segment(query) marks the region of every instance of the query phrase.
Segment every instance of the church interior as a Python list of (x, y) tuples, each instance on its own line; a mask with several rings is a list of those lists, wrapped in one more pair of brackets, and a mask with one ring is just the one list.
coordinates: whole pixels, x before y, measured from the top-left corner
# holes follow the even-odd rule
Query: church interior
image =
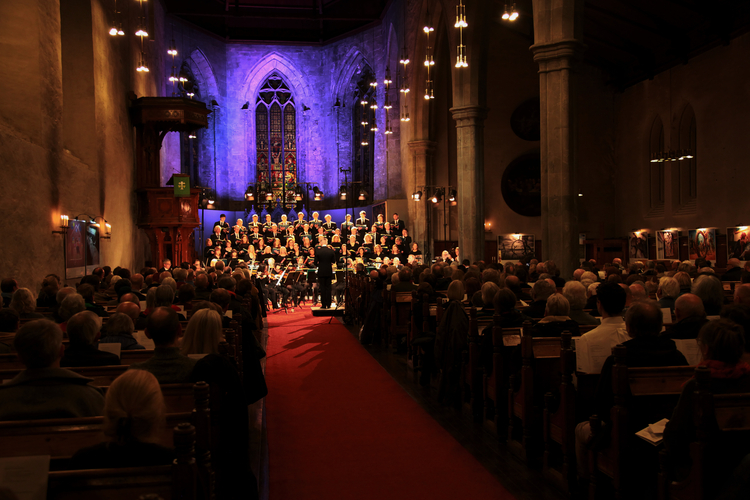
[[(30, 0), (0, 2), (0, 182), (7, 192), (0, 200), (2, 251), (0, 274), (37, 293), (51, 272), (65, 285), (74, 285), (101, 265), (136, 270), (205, 259), (206, 243), (222, 213), (229, 221), (289, 217), (331, 214), (337, 224), (364, 211), (371, 220), (398, 212), (429, 267), (446, 250), (459, 262), (497, 264), (522, 260), (553, 261), (565, 281), (587, 260), (601, 267), (619, 258), (622, 263), (694, 261), (698, 238), (713, 249), (698, 256), (722, 274), (750, 223), (750, 210), (737, 203), (750, 176), (743, 148), (750, 126), (742, 117), (750, 115), (750, 2), (739, 0)], [(567, 497), (570, 491), (526, 488), (507, 478), (501, 498)], [(491, 471), (496, 478), (512, 470), (530, 482), (548, 480), (533, 467), (519, 466), (501, 445), (503, 472)], [(408, 393), (445, 427), (444, 414), (407, 375), (402, 377)], [(391, 373), (399, 366), (397, 342), (367, 351)], [(273, 331), (291, 326), (268, 313), (265, 343), (292, 367)], [(271, 498), (284, 490), (284, 482), (271, 480)], [(278, 386), (267, 371), (269, 394)], [(85, 237), (76, 241), (72, 232), (81, 226)], [(523, 241), (520, 254), (505, 247)], [(662, 233), (676, 241), (665, 248)], [(474, 498), (495, 492), (493, 484)]]

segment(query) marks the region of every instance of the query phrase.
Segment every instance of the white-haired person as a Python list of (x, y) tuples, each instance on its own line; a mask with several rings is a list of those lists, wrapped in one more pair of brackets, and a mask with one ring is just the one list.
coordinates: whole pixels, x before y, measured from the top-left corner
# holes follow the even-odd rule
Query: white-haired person
[(579, 333), (579, 328), (577, 323), (569, 317), (570, 305), (566, 297), (562, 294), (558, 293), (554, 293), (548, 297), (545, 309), (545, 315), (534, 326), (531, 331), (532, 336), (539, 337), (559, 337), (564, 331), (568, 331), (576, 337)]
[(18, 288), (13, 294), (10, 301), (9, 308), (17, 312), (22, 320), (27, 319), (41, 319), (45, 317), (41, 314), (36, 312), (36, 299), (31, 291), (27, 288)]
[(82, 449), (75, 453), (72, 459), (73, 468), (86, 469), (117, 468), (168, 465), (175, 459), (175, 451), (158, 443), (165, 425), (165, 404), (159, 383), (153, 374), (144, 370), (128, 370), (113, 381), (106, 393), (104, 408), (104, 421), (103, 430), (105, 438), (104, 442)]
[(576, 281), (570, 281), (565, 284), (562, 293), (569, 303), (570, 309), (568, 316), (579, 325), (596, 325), (601, 324), (599, 320), (583, 310), (585, 307), (587, 299), (586, 293), (587, 293), (586, 287), (580, 282)]

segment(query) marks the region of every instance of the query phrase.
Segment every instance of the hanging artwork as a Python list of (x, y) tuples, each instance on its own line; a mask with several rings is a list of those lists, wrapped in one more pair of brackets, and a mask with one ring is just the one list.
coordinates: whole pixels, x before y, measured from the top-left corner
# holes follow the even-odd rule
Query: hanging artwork
[(526, 257), (534, 258), (535, 252), (535, 237), (531, 234), (505, 234), (498, 236), (498, 254), (499, 260), (520, 260)]
[(636, 231), (629, 234), (629, 259), (649, 259), (648, 236), (648, 231)]
[(98, 266), (100, 261), (99, 252), (99, 232), (97, 227), (93, 226), (82, 220), (69, 220), (69, 228), (66, 237), (66, 279), (82, 277), (87, 274), (87, 268)]
[(741, 226), (737, 227), (731, 227), (727, 228), (727, 247), (728, 259), (736, 258), (742, 261), (750, 260), (750, 228), (747, 226)]
[(703, 228), (689, 230), (688, 235), (689, 260), (695, 260), (701, 258), (712, 261), (716, 261), (716, 238), (715, 229)]
[(656, 231), (656, 258), (660, 260), (668, 259), (675, 260), (679, 259), (679, 236), (680, 232), (675, 230)]

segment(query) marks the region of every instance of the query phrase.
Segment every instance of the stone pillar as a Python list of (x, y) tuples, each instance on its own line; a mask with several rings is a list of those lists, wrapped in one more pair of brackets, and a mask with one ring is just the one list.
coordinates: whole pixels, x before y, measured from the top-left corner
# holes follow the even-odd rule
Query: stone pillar
[(576, 89), (572, 67), (581, 53), (582, 4), (580, 0), (540, 0), (534, 3), (535, 29), (535, 43), (531, 48), (535, 61), (539, 64), (540, 86), (540, 97), (542, 216), (542, 259), (555, 261), (563, 278), (569, 278), (578, 266), (578, 248), (576, 158), (576, 126), (575, 113)]
[(484, 135), (483, 123), (487, 115), (487, 108), (480, 106), (463, 106), (451, 108), (457, 129), (457, 163), (458, 241), (460, 260), (468, 259), (473, 262), (484, 259)]
[[(411, 200), (411, 194), (419, 190), (425, 193), (424, 186), (429, 184), (430, 174), (433, 168), (432, 161), (435, 153), (436, 145), (435, 141), (425, 140), (415, 140), (408, 143), (412, 156), (415, 183), (412, 187), (412, 193), (407, 193)], [(411, 223), (410, 231), (413, 241), (418, 243), (426, 260), (426, 253), (433, 253), (432, 242), (433, 238), (428, 230), (426, 215), (426, 195), (418, 202), (411, 201), (409, 210)]]

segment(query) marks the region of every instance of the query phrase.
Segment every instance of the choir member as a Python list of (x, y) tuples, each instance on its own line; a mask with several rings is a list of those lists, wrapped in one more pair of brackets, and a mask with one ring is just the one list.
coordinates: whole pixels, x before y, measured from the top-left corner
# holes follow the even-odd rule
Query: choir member
[(337, 228), (336, 222), (332, 222), (330, 214), (326, 214), (324, 218), (325, 218), (325, 222), (322, 224), (322, 228), (323, 228), (327, 237), (330, 237)]
[(348, 238), (349, 235), (354, 224), (351, 220), (351, 215), (346, 213), (345, 217), (345, 221), (341, 223), (341, 233), (342, 237)]
[(359, 227), (364, 227), (365, 230), (369, 229), (371, 225), (369, 220), (366, 216), (366, 210), (365, 212), (364, 210), (360, 212), (360, 217), (355, 221), (355, 225)]
[(405, 229), (405, 225), (403, 221), (399, 219), (399, 214), (394, 212), (393, 217), (393, 222), (391, 223), (391, 227), (394, 232), (398, 234), (402, 234), (400, 233)]
[(219, 231), (225, 236), (229, 234), (230, 230), (230, 226), (229, 225), (226, 221), (226, 215), (221, 213), (219, 221), (215, 222), (214, 227), (214, 228), (219, 227)]

